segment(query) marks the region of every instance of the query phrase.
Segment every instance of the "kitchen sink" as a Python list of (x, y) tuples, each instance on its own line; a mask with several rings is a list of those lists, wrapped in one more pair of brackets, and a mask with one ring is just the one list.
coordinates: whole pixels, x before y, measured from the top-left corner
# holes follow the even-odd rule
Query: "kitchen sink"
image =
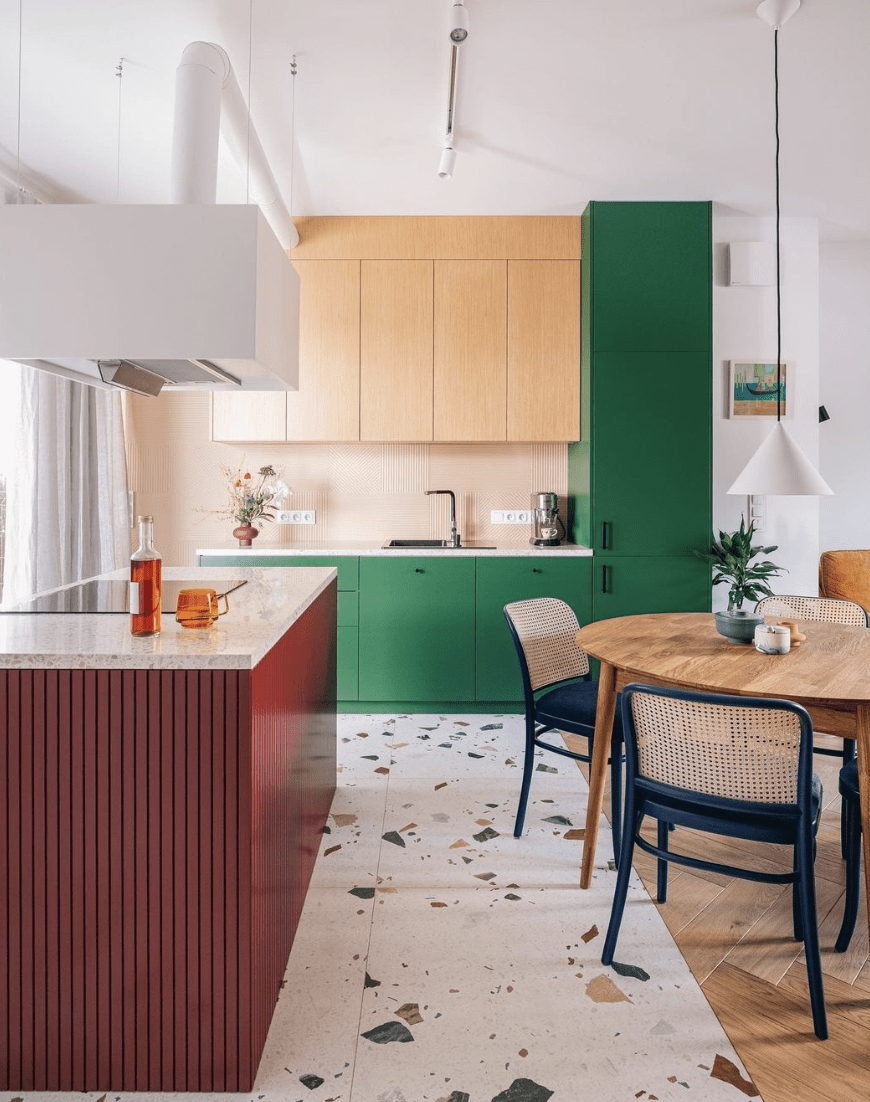
[(486, 546), (473, 543), (461, 545), (456, 549), (445, 540), (429, 539), (393, 539), (383, 545), (383, 549), (416, 549), (425, 550), (444, 549), (448, 550), (459, 549), (496, 549), (491, 545)]

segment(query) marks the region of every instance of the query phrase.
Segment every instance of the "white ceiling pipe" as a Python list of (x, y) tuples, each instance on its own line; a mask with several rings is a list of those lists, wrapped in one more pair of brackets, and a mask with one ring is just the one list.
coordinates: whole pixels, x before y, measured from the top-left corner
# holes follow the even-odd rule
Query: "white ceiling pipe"
[[(228, 55), (221, 47), (213, 43), (195, 42), (185, 48), (176, 75), (176, 96), (172, 156), (172, 202), (215, 203), (216, 192), (218, 131), (222, 134), (239, 167), (248, 174), (251, 192), (285, 251), (295, 247), (299, 239), (292, 217), (285, 207), (232, 68)], [(200, 157), (209, 159), (205, 165), (198, 163)]]

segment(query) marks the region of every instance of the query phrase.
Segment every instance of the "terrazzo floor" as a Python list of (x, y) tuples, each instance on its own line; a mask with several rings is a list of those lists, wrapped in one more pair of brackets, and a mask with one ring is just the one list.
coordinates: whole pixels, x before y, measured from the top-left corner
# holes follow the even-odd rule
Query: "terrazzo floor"
[(612, 969), (599, 963), (616, 874), (610, 869), (610, 831), (603, 819), (592, 889), (578, 889), (587, 785), (573, 762), (539, 752), (522, 840), (512, 834), (522, 761), (521, 716), (340, 715), (338, 788), (252, 1095), (88, 1094), (26, 1093), (21, 1102), (91, 1099), (95, 1102), (252, 1098), (258, 1102), (503, 1102), (736, 1101), (759, 1096), (645, 890), (635, 876)]

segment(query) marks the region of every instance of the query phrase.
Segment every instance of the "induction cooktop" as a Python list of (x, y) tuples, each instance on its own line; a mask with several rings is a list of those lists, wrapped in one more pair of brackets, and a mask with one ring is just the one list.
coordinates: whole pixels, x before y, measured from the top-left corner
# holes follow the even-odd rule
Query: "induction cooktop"
[[(125, 580), (90, 579), (64, 589), (41, 595), (19, 605), (1, 610), (5, 613), (83, 613), (129, 614), (129, 582)], [(162, 607), (165, 612), (175, 612), (178, 593), (185, 588), (212, 588), (219, 594), (230, 593), (246, 583), (246, 579), (216, 579), (198, 578), (166, 581), (162, 583)]]

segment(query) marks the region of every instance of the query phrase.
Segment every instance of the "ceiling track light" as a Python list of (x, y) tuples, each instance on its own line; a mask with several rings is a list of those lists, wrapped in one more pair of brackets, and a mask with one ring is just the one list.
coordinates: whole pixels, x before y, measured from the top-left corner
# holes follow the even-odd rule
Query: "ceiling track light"
[(468, 12), (464, 4), (464, 0), (449, 0), (448, 24), (450, 41), (457, 45), (465, 41), (468, 35), (469, 25)]
[(444, 144), (438, 168), (438, 177), (442, 179), (452, 178), (456, 154), (454, 146), (454, 131), (457, 95), (459, 46), (467, 37), (468, 29), (468, 14), (462, 0), (448, 0), (448, 18), (451, 49), (448, 91), (448, 102)]

